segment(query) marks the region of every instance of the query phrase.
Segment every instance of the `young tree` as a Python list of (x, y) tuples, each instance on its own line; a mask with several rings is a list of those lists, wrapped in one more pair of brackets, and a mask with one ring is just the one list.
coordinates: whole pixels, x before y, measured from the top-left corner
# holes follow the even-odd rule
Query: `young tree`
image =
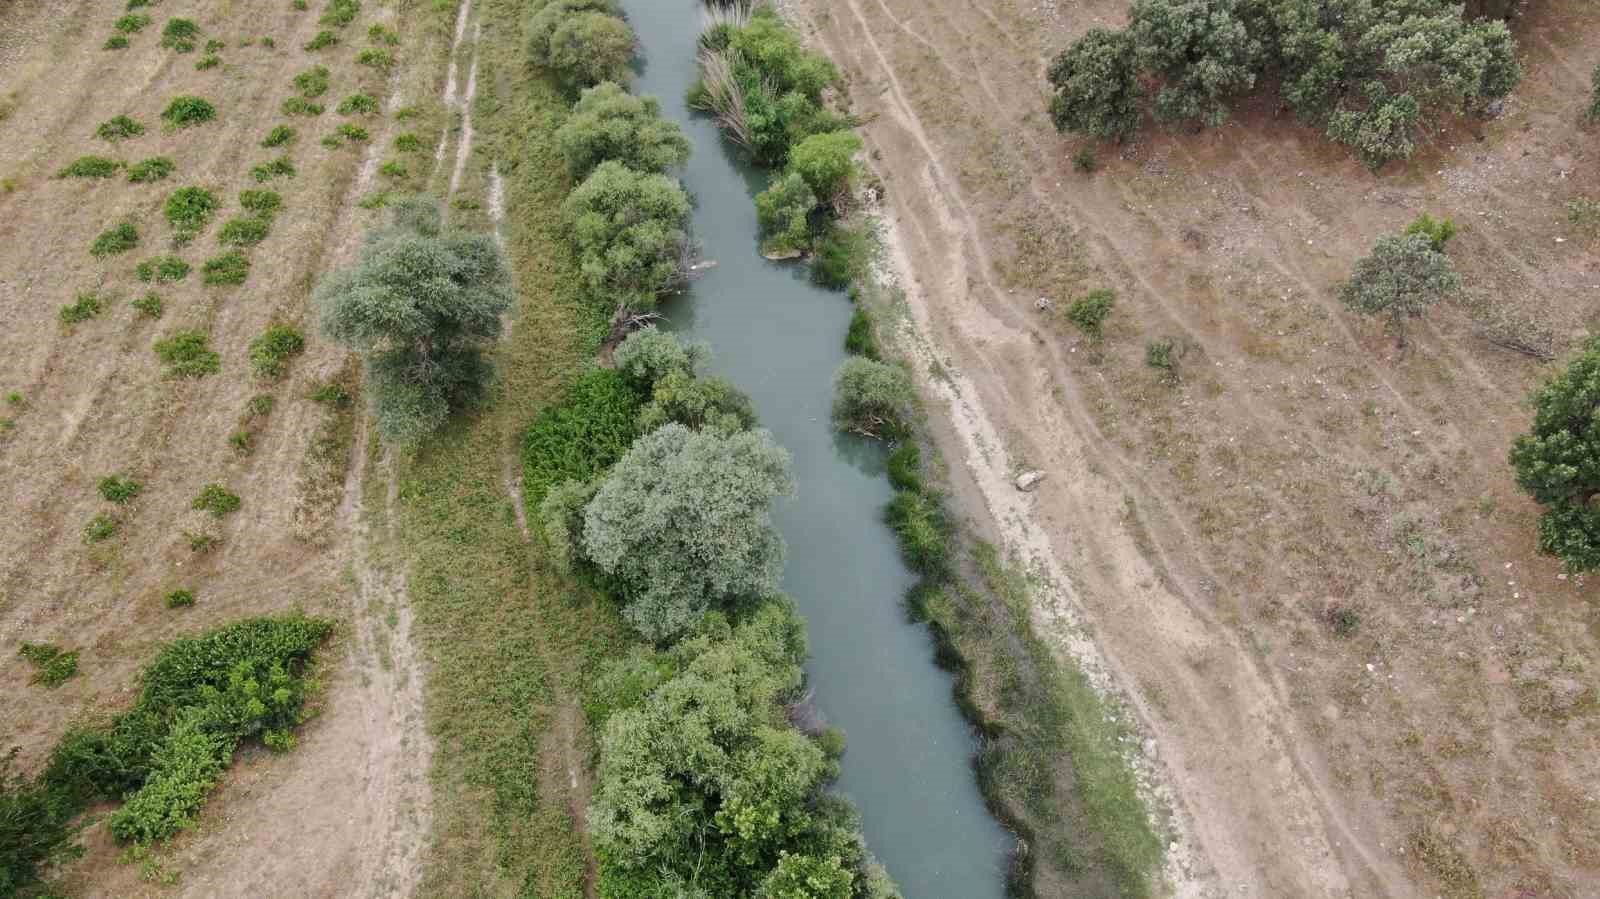
[(653, 307), (659, 294), (680, 277), (687, 244), (686, 225), (691, 207), (687, 196), (675, 181), (663, 175), (636, 172), (614, 160), (600, 164), (591, 175), (570, 194), (562, 207), (577, 246), (584, 283), (594, 297), (639, 310)]
[(692, 376), (709, 355), (709, 348), (705, 343), (695, 342), (684, 343), (675, 333), (661, 330), (654, 325), (648, 325), (627, 336), (613, 353), (613, 364), (635, 390), (647, 395), (658, 381), (670, 373), (681, 372)]
[(898, 366), (861, 357), (851, 357), (843, 362), (835, 373), (832, 417), (836, 428), (882, 439), (895, 439), (905, 432), (915, 399), (915, 391), (905, 370)]
[(560, 23), (552, 33), (549, 42), (549, 58), (551, 67), (569, 88), (584, 88), (606, 81), (618, 82), (631, 77), (630, 63), (636, 49), (636, 37), (625, 21), (616, 16), (600, 12), (583, 12), (569, 17)]
[(851, 129), (827, 133), (809, 136), (794, 146), (789, 155), (789, 170), (800, 175), (816, 197), (836, 206), (848, 195), (857, 167), (852, 157), (862, 149), (862, 141)]
[(1088, 32), (1055, 58), (1048, 71), (1048, 80), (1055, 92), (1050, 104), (1051, 117), (1058, 131), (1082, 133), (1095, 138), (1121, 140), (1137, 128), (1141, 117), (1142, 90), (1139, 84), (1134, 41), (1128, 33), (1095, 28)]
[(1229, 118), (1228, 99), (1253, 87), (1262, 55), (1262, 43), (1248, 32), (1237, 0), (1134, 0), (1129, 29), (1141, 69), (1159, 74), (1164, 81), (1156, 96), (1156, 114), (1164, 120), (1196, 120), (1213, 128)]
[(1535, 417), (1531, 432), (1517, 438), (1509, 456), (1519, 485), (1546, 509), (1537, 527), (1540, 551), (1562, 558), (1571, 572), (1600, 569), (1600, 413), (1600, 339), (1595, 339), (1557, 376), (1533, 394)]
[(624, 615), (645, 638), (659, 642), (685, 632), (711, 605), (773, 595), (778, 589), (784, 552), (783, 541), (770, 517), (772, 500), (793, 490), (789, 455), (763, 430), (724, 435), (671, 423), (638, 439), (608, 475), (585, 511), (583, 542), (586, 556), (615, 581), (625, 604)]
[(602, 161), (615, 160), (636, 171), (658, 173), (686, 163), (691, 147), (676, 123), (661, 116), (659, 102), (655, 97), (634, 97), (614, 82), (606, 81), (584, 91), (569, 117), (556, 133), (556, 138), (574, 179), (585, 179)]
[(1435, 248), (1431, 237), (1421, 232), (1404, 235), (1389, 235), (1379, 239), (1370, 255), (1358, 261), (1350, 279), (1341, 289), (1341, 298), (1351, 309), (1371, 315), (1386, 315), (1401, 347), (1405, 346), (1405, 322), (1408, 317), (1418, 317), (1435, 302), (1460, 289), (1460, 280), (1448, 257)]
[(386, 442), (411, 444), (440, 427), (452, 408), (476, 399), (493, 375), (491, 365), (480, 356), (480, 343), (499, 337), (502, 315), (514, 302), (510, 279), (494, 240), (486, 235), (442, 231), (439, 207), (428, 199), (402, 201), (393, 207), (391, 227), (370, 232), (356, 265), (333, 272), (314, 291), (325, 335), (365, 354), (379, 430)]
[(759, 225), (763, 238), (761, 253), (772, 258), (786, 258), (800, 255), (811, 243), (809, 216), (819, 203), (817, 196), (799, 173), (792, 171), (773, 181), (755, 200)]
[[(621, 11), (615, 0), (535, 0), (526, 33), (529, 61), (535, 66), (552, 69), (570, 86), (584, 87), (606, 80), (620, 80), (627, 77), (626, 63), (633, 53), (633, 34), (619, 18)], [(602, 51), (610, 49), (611, 42), (617, 39), (619, 24), (626, 33), (626, 45), (616, 77), (602, 76), (586, 82), (571, 67), (576, 63), (587, 71), (589, 66), (605, 67), (616, 60), (605, 52), (597, 53), (593, 59), (574, 58), (573, 53), (582, 53), (584, 41), (581, 35), (591, 32), (598, 40), (594, 48)], [(615, 20), (615, 24), (600, 24), (601, 17)]]

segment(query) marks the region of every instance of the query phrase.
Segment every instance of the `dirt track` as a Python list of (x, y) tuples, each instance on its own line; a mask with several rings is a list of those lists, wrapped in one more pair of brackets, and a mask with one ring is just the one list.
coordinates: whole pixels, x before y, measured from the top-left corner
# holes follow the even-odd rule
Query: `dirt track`
[[(1462, 263), (1470, 284), (1507, 299), (1552, 298), (1534, 306), (1566, 343), (1585, 319), (1600, 259), (1560, 229), (1560, 200), (1600, 181), (1570, 108), (1600, 47), (1572, 31), (1579, 4), (1553, 3), (1521, 28), (1530, 75), (1503, 121), (1445, 132), (1408, 172), (1373, 177), (1312, 133), (1247, 104), (1239, 125), (1200, 135), (1147, 133), (1091, 178), (1071, 170), (1073, 144), (1049, 128), (1042, 74), (1050, 55), (1091, 25), (1120, 25), (1126, 4), (1020, 6), (985, 0), (801, 0), (793, 10), (846, 72), (854, 111), (874, 118), (865, 129), (872, 165), (885, 183), (888, 256), (906, 277), (908, 308), (922, 342), (926, 390), (951, 410), (940, 446), (971, 475), (957, 488), (997, 533), (1059, 587), (1035, 616), (1068, 654), (1127, 697), (1138, 711), (1154, 793), (1170, 790), (1177, 835), (1168, 870), (1181, 895), (1414, 896), (1450, 866), (1415, 856), (1435, 836), (1464, 853), (1475, 873), (1438, 891), (1534, 889), (1529, 895), (1578, 895), (1595, 872), (1597, 821), (1581, 804), (1573, 821), (1546, 818), (1594, 776), (1580, 739), (1534, 755), (1535, 778), (1510, 773), (1538, 734), (1593, 733), (1591, 724), (1544, 720), (1513, 689), (1542, 690), (1550, 656), (1594, 655), (1583, 597), (1532, 551), (1531, 513), (1510, 484), (1504, 449), (1526, 419), (1516, 402), (1542, 369), (1482, 342), (1462, 309), (1437, 312), (1413, 356), (1398, 358), (1376, 329), (1347, 315), (1328, 289), (1377, 235), (1425, 209), (1468, 224)], [(1040, 295), (1064, 303), (1098, 285), (1118, 289), (1117, 327), (1101, 349), (1033, 307)], [(1167, 389), (1141, 368), (1143, 339), (1167, 334), (1188, 348), (1181, 387)], [(1320, 622), (1332, 601), (1362, 608), (1362, 639), (1334, 641)], [(1419, 576), (1394, 560), (1413, 538), (1443, 559)], [(1539, 584), (1536, 622), (1529, 588), (1495, 589), (1485, 561)], [(1026, 466), (1048, 472), (1039, 494), (1018, 495), (1009, 479)], [(1399, 486), (1363, 491), (1363, 477)]]

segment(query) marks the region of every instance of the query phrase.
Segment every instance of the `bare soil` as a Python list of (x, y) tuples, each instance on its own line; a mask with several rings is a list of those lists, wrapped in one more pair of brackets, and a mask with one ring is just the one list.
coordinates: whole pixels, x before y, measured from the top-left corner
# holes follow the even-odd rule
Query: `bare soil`
[[(1530, 423), (1524, 396), (1555, 367), (1485, 340), (1485, 312), (1510, 310), (1551, 333), (1559, 354), (1589, 335), (1600, 290), (1600, 249), (1565, 221), (1565, 200), (1600, 196), (1600, 137), (1576, 123), (1600, 49), (1591, 3), (1551, 0), (1517, 24), (1528, 75), (1499, 118), (1448, 123), (1411, 163), (1374, 174), (1260, 97), (1243, 104), (1230, 125), (1198, 134), (1147, 129), (1130, 145), (1095, 148), (1102, 166), (1091, 175), (1073, 169), (1076, 142), (1050, 128), (1043, 72), (1052, 56), (1089, 27), (1122, 25), (1124, 1), (796, 0), (789, 10), (846, 72), (851, 109), (866, 117), (869, 162), (884, 186), (886, 260), (899, 270), (925, 390), (946, 412), (940, 440), (974, 520), (1046, 578), (1035, 622), (1102, 686), (1124, 697), (1146, 739), (1135, 755), (1151, 796), (1171, 813), (1168, 878), (1181, 896), (1587, 896), (1600, 876), (1600, 808), (1595, 805), (1595, 591), (1535, 551), (1536, 507), (1517, 491), (1505, 459), (1511, 440)], [(1373, 241), (1425, 211), (1465, 226), (1449, 248), (1469, 288), (1414, 329), (1408, 350), (1340, 305), (1333, 289)], [(1119, 294), (1104, 343), (1092, 344), (1058, 316), (1070, 300), (1100, 286)], [(1171, 337), (1181, 354), (1176, 384), (1143, 363), (1146, 341)], [(1010, 479), (1034, 467), (1048, 476), (1036, 494), (1018, 494)], [(1329, 623), (1340, 609), (1360, 617), (1354, 633), (1340, 637)]]

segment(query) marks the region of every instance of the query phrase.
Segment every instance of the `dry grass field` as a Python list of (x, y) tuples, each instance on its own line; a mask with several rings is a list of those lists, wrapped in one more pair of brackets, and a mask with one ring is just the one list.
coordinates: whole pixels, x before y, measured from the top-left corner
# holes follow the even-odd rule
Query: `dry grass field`
[[(939, 361), (926, 386), (951, 402), (942, 448), (963, 475), (957, 491), (992, 514), (978, 524), (1025, 554), (1040, 546), (1062, 561), (1069, 630), (1057, 630), (1063, 647), (1090, 635), (1147, 737), (1143, 754), (1170, 791), (1174, 848), (1168, 866), (1183, 895), (1584, 897), (1600, 882), (1596, 677), (1600, 646), (1593, 587), (1535, 551), (1536, 506), (1516, 489), (1505, 455), (1532, 417), (1524, 398), (1558, 367), (1488, 340), (1502, 329), (1548, 341), (1558, 361), (1599, 326), (1600, 243), (1567, 220), (1568, 200), (1600, 197), (1600, 134), (1577, 123), (1600, 52), (1597, 7), (1588, 0), (1537, 2), (1516, 27), (1528, 74), (1498, 118), (1451, 123), (1410, 160), (1374, 174), (1263, 97), (1244, 103), (1228, 126), (1199, 133), (1146, 127), (1129, 145), (1100, 147), (1097, 172), (1074, 169), (1078, 140), (1058, 136), (1049, 123), (1044, 72), (1050, 58), (1088, 28), (1123, 24), (1125, 1), (800, 0), (791, 9), (847, 73), (852, 111), (865, 117), (871, 165), (884, 182), (888, 246), (906, 282), (909, 312)], [(1467, 289), (1416, 327), (1408, 350), (1341, 306), (1335, 288), (1375, 240), (1426, 211), (1464, 226), (1451, 248)], [(1065, 303), (1102, 286), (1118, 293), (1102, 345), (1035, 302)], [(1168, 337), (1180, 355), (1175, 384), (1145, 363), (1145, 343)], [(1048, 478), (1020, 512), (1007, 478), (1029, 467)], [(1001, 447), (974, 437), (973, 422), (984, 417)]]

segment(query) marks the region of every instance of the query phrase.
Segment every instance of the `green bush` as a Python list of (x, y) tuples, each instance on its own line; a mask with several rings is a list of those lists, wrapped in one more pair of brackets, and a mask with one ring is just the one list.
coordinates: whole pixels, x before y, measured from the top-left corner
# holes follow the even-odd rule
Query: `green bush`
[(286, 125), (279, 125), (274, 127), (260, 143), (261, 148), (273, 148), (286, 145), (294, 141), (297, 135), (294, 129)]
[(396, 136), (393, 143), (394, 149), (398, 152), (408, 153), (419, 152), (424, 148), (421, 139), (416, 135), (412, 133), (403, 133)]
[(220, 371), (220, 355), (208, 348), (208, 337), (202, 332), (194, 330), (179, 330), (169, 337), (155, 342), (153, 349), (161, 361), (167, 365), (167, 375), (174, 377), (196, 378)]
[(360, 8), (359, 0), (329, 0), (322, 15), (319, 19), (319, 24), (342, 28), (352, 23), (358, 15)]
[(902, 489), (897, 492), (885, 510), (885, 520), (896, 535), (902, 555), (909, 567), (922, 576), (937, 579), (948, 576), (950, 564), (949, 545), (953, 528), (948, 519), (939, 496), (930, 492)]
[(29, 683), (40, 684), (52, 688), (60, 685), (77, 673), (78, 651), (65, 651), (53, 644), (36, 644), (24, 642), (19, 646), (19, 655), (35, 667), (35, 672)]
[(82, 292), (76, 296), (73, 303), (61, 307), (58, 313), (58, 317), (63, 324), (76, 324), (98, 316), (104, 309), (106, 304), (103, 298), (93, 292)]
[(891, 486), (900, 491), (922, 492), (923, 488), (920, 448), (916, 442), (909, 440), (900, 443), (887, 457), (887, 473)]
[(293, 87), (304, 97), (309, 99), (318, 97), (325, 93), (330, 85), (330, 70), (321, 64), (295, 75), (292, 80)]
[(177, 608), (191, 606), (196, 602), (195, 594), (189, 589), (178, 589), (168, 592), (164, 597), (164, 603), (167, 608)]
[(336, 129), (337, 134), (352, 141), (365, 141), (370, 138), (370, 134), (365, 128), (349, 123), (341, 123)]
[(252, 370), (256, 377), (267, 379), (280, 378), (286, 371), (291, 358), (303, 352), (305, 343), (301, 331), (286, 325), (276, 324), (268, 327), (266, 331), (251, 342), (249, 352)]
[(322, 104), (315, 103), (300, 96), (293, 96), (284, 100), (280, 106), (280, 112), (287, 116), (315, 117), (320, 115), (326, 110)]
[(1545, 509), (1537, 527), (1540, 551), (1561, 558), (1570, 572), (1584, 572), (1600, 568), (1600, 512), (1593, 498), (1600, 490), (1600, 420), (1593, 411), (1600, 406), (1600, 340), (1591, 340), (1561, 373), (1536, 390), (1531, 398), (1535, 413), (1531, 432), (1517, 437), (1509, 456), (1518, 485)]
[(858, 303), (853, 311), (846, 336), (845, 347), (847, 352), (873, 360), (880, 359), (880, 353), (875, 333), (873, 315), (865, 306)]
[(624, 616), (647, 640), (668, 640), (692, 627), (708, 607), (777, 594), (782, 567), (783, 541), (770, 517), (772, 501), (793, 491), (789, 455), (763, 430), (726, 435), (669, 424), (639, 438), (609, 472), (585, 512), (583, 553), (608, 576), (624, 602)]
[(731, 434), (755, 426), (757, 419), (752, 402), (727, 379), (719, 377), (697, 377), (686, 371), (670, 371), (655, 382), (650, 401), (640, 410), (639, 427), (642, 434), (674, 422), (695, 430), (708, 430), (723, 434)]
[(281, 156), (275, 159), (254, 166), (251, 170), (251, 177), (258, 182), (264, 183), (280, 177), (295, 177), (297, 173), (292, 161), (286, 156)]
[(110, 502), (121, 504), (129, 501), (136, 497), (142, 490), (142, 484), (134, 479), (121, 474), (112, 474), (98, 481), (98, 490), (104, 499)]
[(811, 267), (811, 278), (813, 282), (829, 289), (844, 290), (867, 273), (873, 249), (871, 236), (865, 223), (854, 227), (831, 223), (816, 245)]
[(770, 258), (782, 258), (798, 255), (808, 249), (811, 243), (810, 216), (819, 204), (817, 196), (799, 173), (791, 171), (773, 182), (755, 198), (758, 222), (763, 240), (760, 251)]
[(395, 60), (394, 54), (387, 50), (376, 48), (365, 48), (360, 51), (356, 58), (357, 64), (371, 67), (386, 71), (393, 67)]
[(131, 45), (126, 35), (116, 34), (108, 38), (102, 46), (103, 50), (118, 50), (125, 49)]
[(637, 419), (642, 399), (618, 370), (594, 369), (579, 377), (559, 402), (542, 409), (523, 435), (522, 448), (524, 502), (530, 511), (540, 509), (546, 494), (562, 482), (590, 483), (621, 458), (637, 436)]
[(156, 319), (161, 318), (164, 310), (164, 304), (162, 298), (153, 291), (132, 301), (131, 306), (144, 317)]
[(151, 258), (140, 262), (136, 267), (136, 277), (143, 282), (169, 283), (181, 280), (187, 276), (191, 269), (190, 265), (178, 256), (165, 255)]
[(527, 30), (530, 61), (537, 66), (550, 69), (568, 88), (581, 89), (607, 81), (621, 82), (632, 76), (629, 67), (636, 43), (633, 32), (618, 15), (618, 9), (612, 0), (551, 0), (533, 13)]
[(161, 46), (185, 53), (193, 50), (195, 46), (195, 40), (202, 32), (197, 23), (192, 20), (184, 18), (170, 18), (163, 28)]
[(190, 186), (178, 189), (169, 195), (164, 205), (164, 214), (174, 231), (176, 239), (181, 243), (190, 240), (204, 229), (220, 205), (214, 194), (203, 188)]
[(616, 161), (637, 172), (659, 173), (684, 164), (689, 157), (690, 147), (677, 123), (662, 117), (658, 100), (653, 97), (634, 97), (614, 82), (606, 81), (583, 91), (575, 107), (556, 133), (556, 139), (574, 180), (582, 180), (604, 161)]
[(910, 377), (900, 366), (856, 356), (847, 358), (839, 367), (833, 379), (832, 421), (837, 429), (880, 439), (895, 440), (907, 434), (916, 397)]
[(538, 512), (537, 522), (544, 542), (557, 569), (566, 577), (588, 577), (587, 561), (582, 554), (581, 542), (584, 507), (589, 503), (598, 487), (597, 483), (566, 481), (551, 487), (535, 507)]
[(152, 157), (141, 161), (129, 167), (129, 181), (135, 183), (150, 183), (163, 180), (171, 175), (175, 168), (174, 162), (169, 157)]
[(584, 285), (595, 300), (611, 305), (624, 305), (634, 309), (652, 309), (658, 296), (681, 276), (687, 238), (685, 231), (690, 209), (688, 197), (677, 183), (663, 175), (634, 172), (615, 160), (603, 163), (565, 200), (563, 211), (577, 251)]
[(1102, 139), (1122, 139), (1136, 129), (1140, 121), (1143, 93), (1139, 83), (1134, 40), (1127, 32), (1114, 32), (1094, 27), (1054, 59), (1049, 68), (1047, 78), (1054, 92), (1049, 106), (1052, 120), (1059, 131), (1079, 133)]
[(1066, 318), (1076, 326), (1094, 342), (1100, 341), (1103, 336), (1103, 323), (1114, 309), (1116, 296), (1114, 290), (1102, 288), (1091, 291), (1084, 296), (1072, 302), (1065, 311)]
[(101, 542), (115, 535), (119, 527), (119, 523), (114, 517), (104, 514), (98, 514), (85, 524), (82, 533), (83, 542), (90, 545)]
[(325, 335), (367, 355), (367, 370), (380, 432), (389, 443), (413, 444), (442, 425), (452, 409), (475, 404), (494, 375), (491, 364), (481, 356), (480, 345), (499, 336), (502, 315), (513, 303), (510, 278), (495, 240), (487, 235), (441, 231), (442, 215), (436, 203), (420, 199), (394, 203), (390, 228), (371, 231), (357, 264), (328, 275), (314, 293)]
[(685, 343), (674, 333), (662, 330), (652, 324), (631, 333), (618, 345), (613, 355), (613, 366), (641, 396), (648, 396), (654, 385), (666, 375), (676, 371), (693, 375), (709, 354), (709, 346), (698, 342)]
[(335, 33), (329, 30), (321, 30), (313, 38), (303, 46), (304, 51), (314, 52), (339, 43), (339, 38)]
[(277, 192), (269, 190), (261, 190), (247, 189), (240, 192), (239, 197), (239, 203), (242, 208), (262, 217), (270, 217), (282, 208), (282, 198)]
[(96, 130), (95, 135), (101, 139), (114, 143), (142, 135), (146, 129), (142, 124), (124, 115), (119, 115), (99, 125)]
[(204, 486), (191, 504), (191, 508), (205, 512), (218, 519), (238, 510), (241, 505), (240, 497), (219, 484), (213, 483)]
[(368, 94), (359, 93), (348, 96), (340, 102), (336, 111), (342, 115), (374, 115), (379, 113), (380, 105), (376, 98)]
[(121, 161), (91, 155), (80, 157), (56, 173), (57, 178), (77, 177), (82, 178), (106, 178), (115, 175), (122, 167)]
[(270, 231), (270, 222), (267, 218), (259, 216), (248, 216), (233, 219), (225, 223), (218, 235), (219, 242), (225, 246), (246, 247), (254, 246), (266, 238)]
[(793, 146), (789, 155), (789, 170), (801, 175), (816, 196), (823, 202), (838, 205), (851, 189), (856, 170), (854, 155), (862, 150), (862, 141), (852, 130), (841, 130), (828, 133), (808, 136)]
[(1446, 244), (1457, 232), (1457, 227), (1451, 219), (1435, 219), (1427, 213), (1423, 213), (1408, 226), (1403, 233), (1407, 235), (1420, 234), (1427, 237), (1436, 251), (1443, 252)]
[(91, 255), (97, 258), (122, 253), (132, 249), (139, 244), (139, 236), (136, 228), (131, 222), (123, 222), (101, 233), (92, 243), (89, 251)]
[(1449, 258), (1435, 248), (1434, 237), (1427, 233), (1410, 233), (1405, 235), (1389, 235), (1378, 240), (1371, 254), (1356, 263), (1350, 279), (1341, 288), (1341, 299), (1353, 310), (1367, 314), (1386, 316), (1400, 346), (1405, 346), (1405, 323), (1408, 318), (1419, 317), (1434, 303), (1459, 290), (1461, 283)]
[(212, 121), (216, 116), (216, 109), (210, 102), (200, 97), (185, 95), (173, 99), (161, 114), (161, 118), (173, 127), (182, 129)]

